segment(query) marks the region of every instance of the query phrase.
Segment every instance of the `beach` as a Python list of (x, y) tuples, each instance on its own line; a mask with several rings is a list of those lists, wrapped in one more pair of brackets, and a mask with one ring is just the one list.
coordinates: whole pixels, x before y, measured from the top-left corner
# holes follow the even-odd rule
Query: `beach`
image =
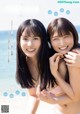
[[(34, 98), (29, 96), (27, 90), (28, 89), (25, 89), (21, 88), (21, 86), (17, 84), (15, 80), (13, 79), (12, 79), (8, 78), (10, 79), (7, 79), (3, 80), (5, 79), (0, 79), (0, 83), (1, 81), (0, 86), (0, 114), (30, 114), (29, 111), (30, 111), (30, 107), (31, 107), (34, 100)], [(55, 107), (53, 105), (46, 103), (42, 101), (40, 101), (40, 104), (37, 110), (36, 114), (60, 114), (55, 111)], [(5, 106), (9, 108), (9, 112), (4, 113), (4, 111), (7, 111), (5, 110), (4, 109), (2, 113), (1, 109), (2, 107), (6, 107)]]
[[(9, 114), (29, 114), (30, 107), (32, 102), (33, 102), (34, 98), (28, 97), (29, 96), (24, 97), (16, 96), (13, 98), (6, 97), (2, 96), (0, 96), (0, 107), (4, 106), (4, 105), (8, 107), (9, 108), (9, 112), (8, 113), (4, 111), (7, 111), (5, 110), (2, 111), (4, 112), (0, 111), (0, 114), (6, 114), (4, 113)], [(49, 104), (41, 101), (37, 111), (36, 114), (57, 114), (59, 114), (55, 112), (55, 113), (52, 112), (54, 111), (52, 105)]]
[[(11, 82), (10, 84), (9, 82), (10, 86), (7, 84), (5, 83), (7, 82), (3, 81), (6, 85), (2, 84), (0, 87), (2, 87), (1, 91), (0, 92), (0, 114), (30, 114), (29, 112), (34, 100), (34, 98), (29, 96), (27, 90), (28, 89), (24, 89), (19, 86), (15, 84), (14, 85), (14, 80), (12, 85)], [(40, 101), (40, 104), (37, 110), (36, 114), (56, 114), (58, 113), (53, 113), (53, 106), (49, 104), (42, 101)], [(6, 110), (1, 111), (3, 110), (1, 108), (3, 107), (7, 107), (9, 112), (6, 112)]]

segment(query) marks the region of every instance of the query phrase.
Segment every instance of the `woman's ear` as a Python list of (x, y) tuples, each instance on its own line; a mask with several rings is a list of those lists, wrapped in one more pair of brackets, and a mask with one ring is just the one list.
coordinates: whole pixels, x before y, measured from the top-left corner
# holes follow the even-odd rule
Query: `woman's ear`
[(27, 61), (27, 57), (26, 55), (26, 59)]
[(51, 48), (51, 45), (49, 41), (48, 44), (49, 48)]

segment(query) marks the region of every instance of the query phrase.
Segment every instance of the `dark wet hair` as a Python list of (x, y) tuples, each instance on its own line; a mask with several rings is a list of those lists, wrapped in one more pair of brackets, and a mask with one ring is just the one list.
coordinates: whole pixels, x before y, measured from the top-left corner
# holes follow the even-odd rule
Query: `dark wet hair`
[[(46, 82), (50, 83), (51, 80), (52, 82), (53, 77), (51, 77), (51, 75), (49, 67), (49, 55), (48, 57), (49, 53), (48, 55), (49, 49), (48, 51), (49, 47), (48, 49), (47, 37), (46, 30), (44, 26), (39, 20), (33, 19), (27, 19), (29, 20), (25, 20), (19, 27), (17, 31), (17, 59), (16, 74), (16, 78), (18, 83), (20, 83), (20, 85), (24, 88), (30, 88), (35, 86), (33, 77), (32, 76), (28, 67), (26, 60), (26, 56), (21, 49), (20, 42), (20, 38), (24, 30), (26, 29), (26, 31), (29, 37), (31, 35), (29, 34), (34, 34), (35, 36), (39, 36), (41, 40), (41, 44), (38, 55), (37, 60), (39, 72), (41, 77), (40, 76), (41, 85), (42, 83), (41, 88), (47, 87), (46, 86), (47, 83)], [(49, 79), (50, 77), (50, 81)], [(45, 83), (44, 81), (45, 79)]]
[[(71, 35), (69, 34), (72, 33), (74, 42), (74, 45), (72, 49), (76, 48), (78, 45), (78, 35), (77, 31), (75, 27), (68, 19), (64, 18), (58, 18), (56, 19), (49, 23), (51, 24), (48, 25), (47, 32), (48, 38), (48, 42), (50, 42), (50, 38), (53, 34), (54, 36), (55, 31), (57, 31), (59, 36), (67, 35)], [(68, 68), (67, 71), (65, 78), (66, 81), (69, 82), (69, 77)], [(56, 53), (54, 49), (53, 49), (51, 45), (51, 51), (50, 55), (51, 53), (50, 57), (51, 56)]]

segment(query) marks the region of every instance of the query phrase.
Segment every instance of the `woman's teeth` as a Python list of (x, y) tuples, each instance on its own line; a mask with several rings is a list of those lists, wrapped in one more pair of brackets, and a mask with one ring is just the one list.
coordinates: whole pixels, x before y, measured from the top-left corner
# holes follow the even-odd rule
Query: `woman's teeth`
[(31, 52), (35, 50), (36, 49), (28, 49), (27, 51)]
[(67, 45), (66, 47), (59, 48), (62, 50), (63, 50), (67, 49)]

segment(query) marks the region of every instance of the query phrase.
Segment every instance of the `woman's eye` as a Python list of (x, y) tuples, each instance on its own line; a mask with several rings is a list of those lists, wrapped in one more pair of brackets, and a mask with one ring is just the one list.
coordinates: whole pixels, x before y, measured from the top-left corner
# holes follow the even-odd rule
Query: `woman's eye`
[(66, 38), (68, 38), (68, 36), (63, 37)]
[(68, 35), (64, 36), (64, 38), (69, 38), (70, 36), (71, 35)]
[(52, 38), (53, 42), (54, 41), (58, 40), (58, 38)]
[(24, 40), (28, 40), (25, 36), (23, 39)]
[(38, 37), (34, 37), (34, 40), (38, 40), (39, 38)]

